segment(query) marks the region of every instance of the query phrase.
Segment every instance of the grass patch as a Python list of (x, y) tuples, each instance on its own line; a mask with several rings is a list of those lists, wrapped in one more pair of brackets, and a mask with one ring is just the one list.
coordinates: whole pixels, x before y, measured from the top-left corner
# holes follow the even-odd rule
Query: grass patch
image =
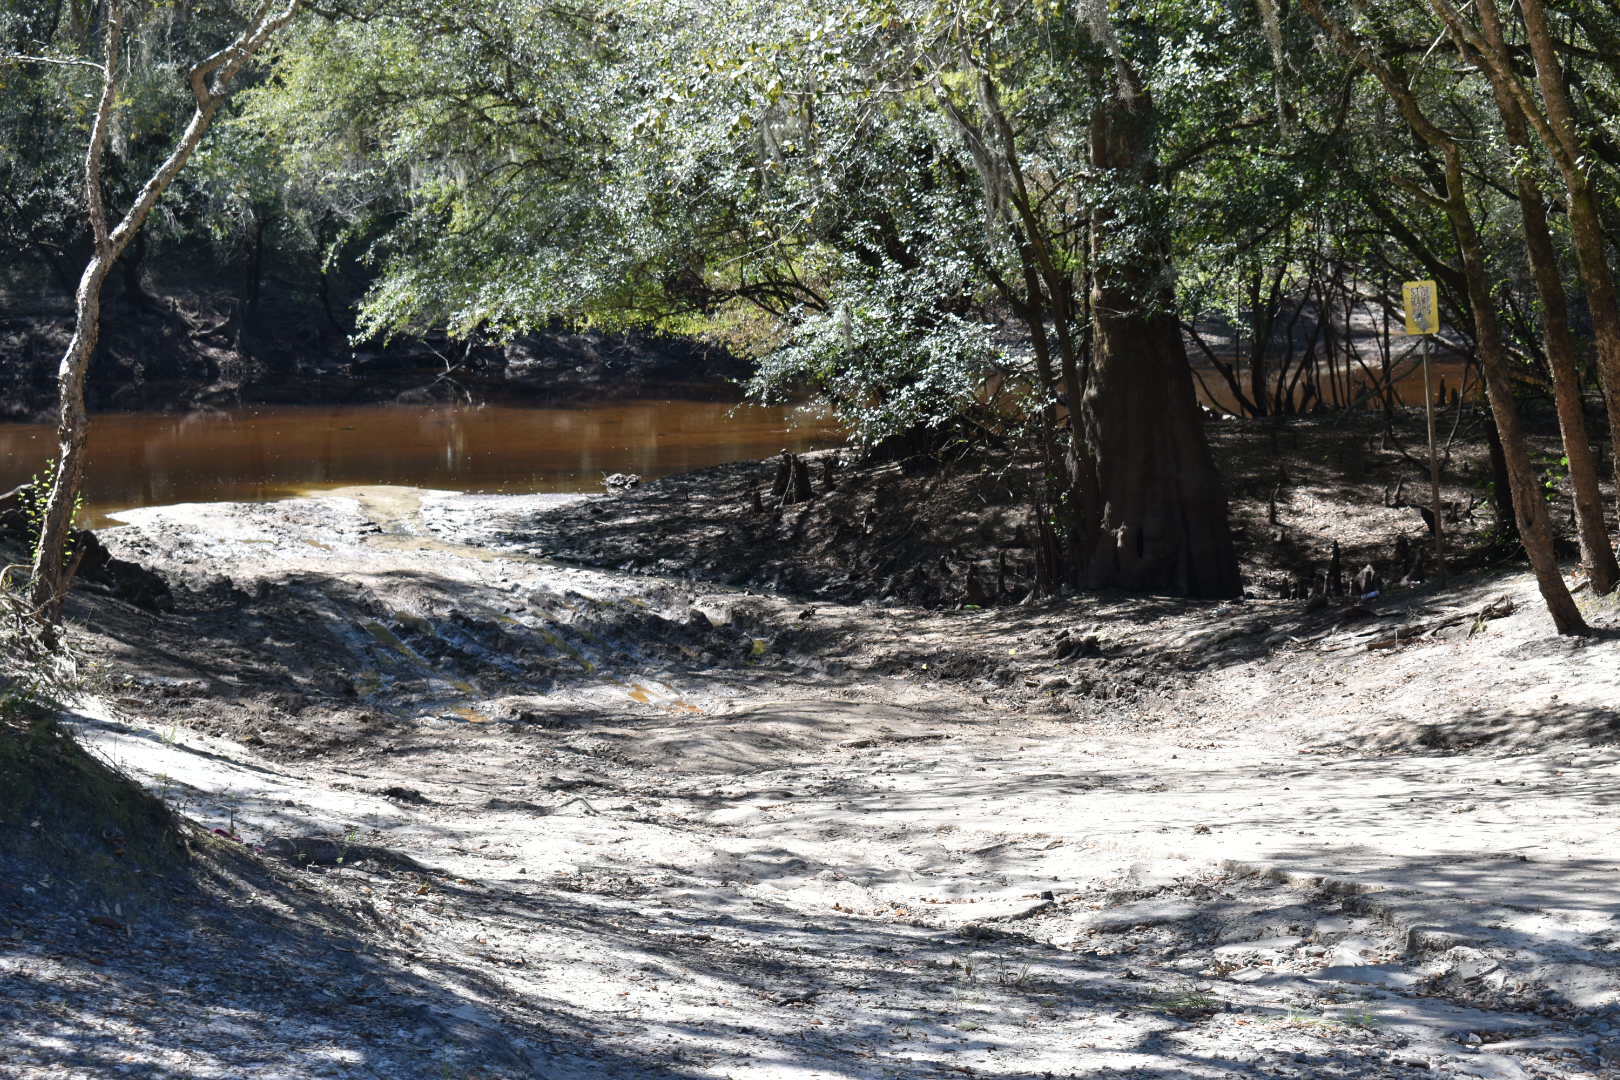
[(1181, 1019), (1201, 1019), (1223, 1011), (1227, 1008), (1225, 1002), (1207, 994), (1195, 992), (1186, 992), (1156, 998), (1151, 1001), (1150, 1007)]

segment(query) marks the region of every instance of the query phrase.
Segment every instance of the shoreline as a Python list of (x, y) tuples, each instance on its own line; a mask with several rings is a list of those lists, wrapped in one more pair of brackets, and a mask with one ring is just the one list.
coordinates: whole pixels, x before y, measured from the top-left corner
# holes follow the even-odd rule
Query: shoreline
[[(795, 408), (661, 399), (595, 403), (575, 408), (446, 405), (282, 406), (166, 416), (143, 413), (104, 415), (91, 422), (84, 510), (92, 527), (111, 511), (177, 502), (264, 500), (361, 483), (387, 483), (484, 492), (599, 492), (608, 474), (633, 474), (649, 479), (748, 454), (765, 455), (786, 446), (802, 450), (838, 439), (840, 432), (822, 416)], [(25, 481), (55, 449), (55, 430), (45, 425), (0, 427), (0, 492)]]

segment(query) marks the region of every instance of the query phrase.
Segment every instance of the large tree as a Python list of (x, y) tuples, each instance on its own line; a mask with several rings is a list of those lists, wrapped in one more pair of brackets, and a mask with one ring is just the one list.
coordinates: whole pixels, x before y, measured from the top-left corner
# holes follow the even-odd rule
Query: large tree
[[(1210, 459), (1177, 329), (1165, 172), (1156, 163), (1165, 137), (1144, 72), (1176, 48), (1214, 53), (1215, 21), (1187, 9), (1163, 35), (1144, 17), (1119, 36), (1106, 14), (1070, 2), (1033, 7), (996, 0), (924, 0), (846, 5), (834, 14), (807, 4), (696, 4), (675, 0), (629, 8), (549, 7), (523, 21), (469, 0), (441, 0), (360, 26), (318, 28), (291, 46), (282, 82), (258, 104), (313, 165), (343, 151), (398, 165), (415, 211), (377, 250), (382, 274), (368, 304), (369, 325), (382, 331), (445, 324), (464, 332), (513, 330), (560, 317), (613, 321), (707, 315), (747, 302), (779, 319), (780, 337), (764, 361), (761, 391), (808, 377), (828, 391), (865, 437), (944, 424), (971, 407), (987, 375), (1024, 366), (989, 330), (1009, 313), (1026, 334), (1032, 365), (1022, 417), (1049, 475), (1040, 502), (1062, 535), (1044, 580), (1229, 597), (1240, 589), (1220, 480)], [(1243, 119), (1217, 115), (1217, 132)]]
[(1205, 439), (1174, 306), (1168, 221), (1154, 210), (1162, 204), (1156, 134), (1159, 122), (1150, 91), (1136, 65), (1124, 52), (1101, 0), (1091, 7), (1091, 28), (1110, 58), (1102, 90), (1094, 107), (1090, 144), (1092, 164), (1116, 195), (1092, 215), (1094, 365), (1080, 405), (1082, 528), (1082, 573), (1087, 584), (1171, 591), (1192, 596), (1232, 596), (1241, 589), (1228, 523), (1226, 498)]

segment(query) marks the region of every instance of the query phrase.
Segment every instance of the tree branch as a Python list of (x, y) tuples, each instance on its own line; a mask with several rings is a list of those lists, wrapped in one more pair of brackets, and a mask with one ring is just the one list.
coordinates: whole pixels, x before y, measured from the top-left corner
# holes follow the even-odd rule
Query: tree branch
[(113, 254), (108, 229), (105, 201), (102, 189), (102, 162), (110, 131), (111, 119), (119, 91), (118, 57), (122, 42), (123, 20), (123, 6), (116, 2), (108, 5), (105, 33), (105, 65), (103, 69), (102, 90), (93, 122), (86, 153), (84, 176), (88, 212), (98, 259), (107, 259)]
[[(285, 8), (264, 18), (225, 47), (191, 69), (190, 80), (197, 102), (196, 110), (175, 148), (143, 187), (110, 238), (115, 254), (123, 250), (142, 226), (159, 199), (188, 161), (206, 133), (223, 102), (228, 85), (272, 35), (293, 19), (302, 7), (302, 0), (292, 0)], [(211, 88), (203, 81), (210, 75), (215, 75)]]
[(0, 64), (14, 63), (19, 64), (37, 64), (70, 67), (83, 67), (106, 73), (105, 65), (87, 59), (40, 56), (7, 53), (9, 54), (0, 54)]

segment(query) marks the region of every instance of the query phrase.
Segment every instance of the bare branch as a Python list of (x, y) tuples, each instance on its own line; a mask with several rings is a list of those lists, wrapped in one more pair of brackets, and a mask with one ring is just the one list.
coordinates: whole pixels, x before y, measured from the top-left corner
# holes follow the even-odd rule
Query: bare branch
[(0, 54), (0, 64), (36, 64), (69, 67), (85, 67), (105, 74), (105, 65), (87, 59), (77, 58), (9, 54)]

